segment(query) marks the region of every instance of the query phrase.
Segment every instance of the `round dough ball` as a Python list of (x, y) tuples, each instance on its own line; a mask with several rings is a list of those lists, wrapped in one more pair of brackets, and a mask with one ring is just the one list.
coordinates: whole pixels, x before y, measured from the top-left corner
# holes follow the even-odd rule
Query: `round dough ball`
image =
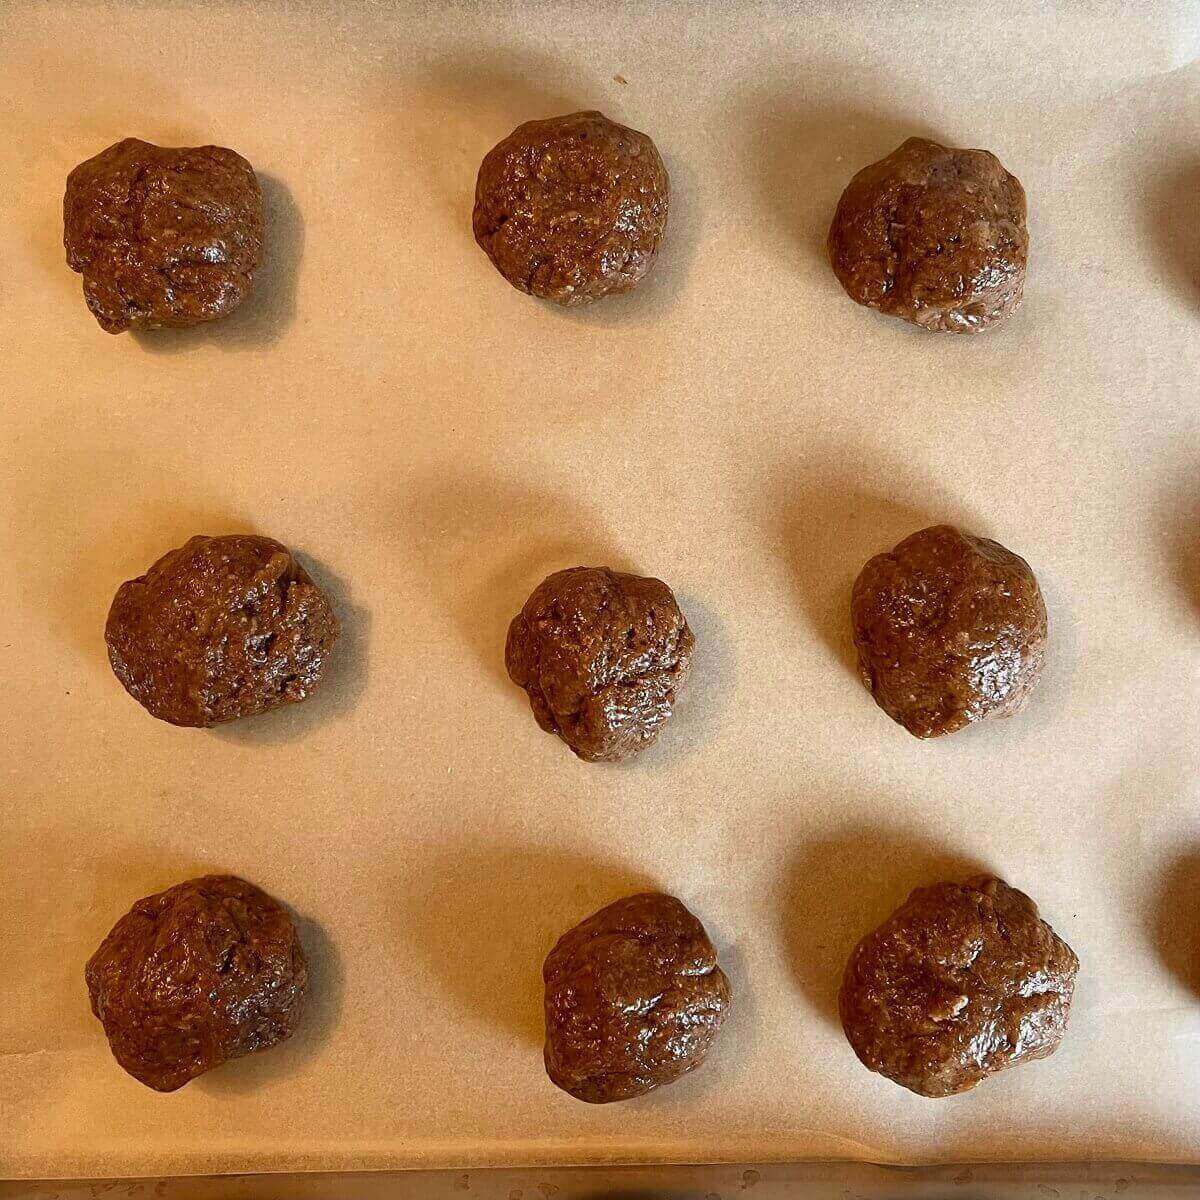
[(829, 258), (839, 281), (854, 301), (935, 331), (969, 333), (980, 331), (1012, 315), (1022, 299), (1028, 251), (1025, 193), (1018, 182), (990, 152), (949, 148), (923, 138), (910, 138), (885, 158), (864, 168), (852, 179), (839, 201), (828, 237)]
[(866, 564), (854, 585), (851, 602), (853, 636), (863, 681), (886, 713), (919, 739), (941, 736), (988, 717), (1008, 717), (1022, 708), (1036, 683), (1044, 662), (1048, 616), (1035, 576), (1026, 562), (994, 541), (977, 538), (944, 524), (917, 532)]
[(290, 915), (280, 904), (255, 886), (232, 876), (213, 875), (191, 880), (138, 901), (114, 927), (88, 962), (85, 973), (93, 1012), (101, 1022), (118, 1065), (155, 1091), (169, 1092), (230, 1059), (269, 1048), (291, 1036), (300, 1021), (307, 987), (306, 959)]
[(544, 1058), (550, 1081), (577, 1098), (590, 1103), (606, 1103), (638, 1096), (672, 1082), (701, 1064), (717, 1036), (730, 1002), (730, 987), (703, 926), (678, 899), (659, 893), (638, 894), (610, 904), (560, 937), (544, 964), (546, 1036)]
[(253, 274), (262, 261), (264, 237), (263, 198), (251, 164), (231, 150), (216, 146), (165, 148), (129, 137), (76, 167), (68, 176), (64, 205), (64, 240), (69, 267), (82, 274), (85, 300), (103, 329), (113, 334), (132, 328), (185, 327), (217, 319), (236, 309), (250, 293)]
[(1049, 1056), (1058, 1046), (1066, 1030), (1079, 962), (1073, 952), (1038, 915), (1038, 908), (1028, 897), (998, 879), (984, 875), (961, 884), (945, 883), (917, 889), (893, 915), (860, 942), (847, 963), (839, 998), (841, 1020), (849, 1042), (864, 1066), (925, 1097), (943, 1097), (969, 1090), (989, 1076), (1014, 1065)]
[(582, 760), (616, 762), (630, 757), (655, 741), (672, 712), (676, 696), (689, 675), (695, 639), (669, 587), (659, 580), (592, 567), (577, 567), (552, 574), (537, 587), (509, 627), (505, 656), (511, 680), (527, 691), (535, 719), (544, 730), (558, 735)]
[(120, 585), (110, 609), (105, 634), (112, 669), (128, 692), (156, 718), (181, 726), (209, 727), (307, 699), (320, 683), (340, 627), (327, 599), (284, 546), (266, 537), (233, 535), (217, 537), (198, 536), (160, 558), (143, 576)]
[(494, 147), (483, 160), (478, 176), (473, 217), (474, 237), (503, 276), (517, 289), (566, 307), (631, 290), (650, 269), (664, 234), (669, 204), (669, 178), (652, 139), (592, 111), (525, 123)]

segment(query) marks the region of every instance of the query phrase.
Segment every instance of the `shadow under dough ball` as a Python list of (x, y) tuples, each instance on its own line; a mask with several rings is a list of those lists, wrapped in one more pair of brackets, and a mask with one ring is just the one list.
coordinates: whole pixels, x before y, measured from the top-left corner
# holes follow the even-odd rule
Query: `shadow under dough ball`
[(478, 175), (473, 216), (474, 237), (502, 275), (518, 290), (568, 307), (633, 289), (651, 267), (666, 229), (669, 201), (669, 180), (659, 153), (649, 137), (592, 111), (524, 123), (485, 156)]
[(256, 887), (236, 877), (216, 875), (193, 879), (138, 901), (114, 927), (88, 962), (85, 973), (93, 1012), (101, 1022), (118, 1065), (155, 1091), (169, 1092), (229, 1060), (272, 1047), (293, 1034), (301, 1018), (307, 987), (306, 959), (290, 915), (278, 902)]
[(884, 712), (915, 736), (928, 739), (953, 732), (987, 717), (1008, 717), (1023, 708), (1042, 670), (1047, 638), (1047, 614), (1037, 581), (1027, 562), (994, 541), (973, 537), (949, 525), (924, 528), (868, 562), (854, 584), (851, 601), (852, 630), (863, 680)]
[(829, 258), (839, 282), (854, 301), (936, 332), (976, 333), (1012, 315), (1022, 299), (1028, 251), (1025, 195), (1021, 185), (988, 151), (950, 148), (922, 138), (910, 138), (887, 157), (862, 169), (850, 182), (839, 201), (828, 237)]
[(286, 548), (268, 537), (234, 535), (215, 537), (198, 536), (160, 558), (143, 576), (120, 585), (109, 612), (105, 633), (111, 667), (127, 691), (155, 717), (178, 726), (209, 727), (307, 699), (320, 684), (340, 628), (328, 600)]
[(236, 309), (251, 291), (253, 274), (262, 262), (264, 239), (263, 197), (251, 165), (234, 151), (218, 146), (166, 148), (129, 137), (76, 167), (68, 176), (64, 204), (64, 241), (69, 267), (82, 274), (85, 301), (103, 329), (113, 334), (133, 328), (188, 327), (220, 318)]
[(857, 945), (846, 967), (839, 998), (840, 1019), (851, 1046), (864, 1065), (923, 1097), (937, 1098), (965, 1092), (998, 1071), (1052, 1054), (1065, 1034), (1079, 962), (1073, 952), (1039, 916), (1037, 907), (1028, 897), (998, 879), (984, 875), (961, 884), (943, 883), (917, 889), (893, 915)]
[(678, 899), (659, 893), (633, 895), (609, 905), (561, 936), (544, 963), (546, 1037), (544, 1059), (551, 1082), (581, 1100), (594, 1104), (626, 1100), (670, 1083), (701, 1064), (715, 1040), (730, 1004), (730, 987), (703, 926)]
[(505, 653), (507, 672), (515, 683), (526, 690), (534, 716), (541, 728), (559, 736), (582, 760), (613, 763), (630, 757), (654, 742), (672, 713), (677, 693), (689, 675), (695, 639), (669, 587), (659, 580), (592, 567), (578, 567), (551, 574), (535, 590), (509, 626)]

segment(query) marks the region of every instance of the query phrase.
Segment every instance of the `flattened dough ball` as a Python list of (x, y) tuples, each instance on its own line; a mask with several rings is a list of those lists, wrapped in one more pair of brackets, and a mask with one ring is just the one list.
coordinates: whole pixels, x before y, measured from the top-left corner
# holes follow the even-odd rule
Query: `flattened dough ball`
[(474, 237), (502, 275), (517, 289), (564, 306), (574, 306), (633, 289), (650, 269), (664, 235), (669, 205), (669, 180), (660, 156), (649, 136), (613, 122), (598, 112), (590, 111), (522, 124), (485, 156), (478, 175), (473, 216)]
[(577, 567), (552, 574), (537, 587), (509, 627), (505, 656), (509, 677), (527, 692), (535, 718), (544, 730), (558, 735), (579, 757), (589, 761), (621, 761), (654, 742), (672, 713), (677, 693), (689, 675), (695, 639), (669, 587), (659, 580), (592, 567)]
[(236, 877), (215, 875), (191, 880), (140, 900), (118, 921), (87, 964), (85, 975), (93, 1012), (102, 1024), (117, 1064), (145, 1085), (160, 1092), (173, 1091), (225, 1061), (272, 1047), (292, 1035), (301, 1019), (307, 987), (307, 962), (291, 917), (280, 904), (258, 888)]
[(231, 535), (216, 537), (198, 536), (160, 558), (143, 576), (120, 585), (110, 609), (105, 634), (112, 670), (129, 693), (156, 718), (181, 726), (209, 727), (307, 699), (321, 682), (340, 627), (328, 601), (286, 547), (267, 537)]
[(917, 889), (891, 917), (858, 944), (846, 967), (839, 998), (841, 1020), (849, 1042), (864, 1066), (925, 1097), (943, 1097), (969, 1090), (995, 1072), (1052, 1054), (1066, 1030), (1079, 962), (1073, 952), (1039, 916), (1037, 907), (1026, 895), (993, 877), (981, 876), (961, 884), (945, 883)]
[(74, 168), (68, 177), (64, 205), (64, 241), (69, 267), (82, 275), (86, 303), (103, 329), (114, 334), (133, 328), (185, 327), (214, 320), (234, 311), (250, 293), (253, 275), (262, 262), (264, 238), (263, 198), (251, 164), (232, 150), (216, 146), (166, 148), (129, 137)]
[(919, 739), (941, 736), (988, 717), (1007, 717), (1023, 708), (1044, 665), (1048, 618), (1037, 581), (1027, 562), (994, 541), (975, 537), (944, 524), (917, 532), (866, 564), (854, 585), (851, 602), (852, 629), (862, 679), (883, 711)]
[(923, 138), (910, 138), (885, 158), (864, 168), (850, 181), (837, 206), (828, 237), (828, 251), (835, 275), (853, 300), (933, 331), (975, 333), (999, 322), (1014, 313), (1023, 295), (1028, 249), (1025, 195), (1021, 185), (988, 151), (950, 148)]
[(672, 1082), (700, 1065), (715, 1040), (730, 1004), (730, 987), (703, 926), (678, 899), (657, 892), (631, 896), (608, 905), (563, 935), (544, 962), (546, 1036), (544, 1058), (550, 1080), (573, 1096), (592, 1104), (630, 1099)]

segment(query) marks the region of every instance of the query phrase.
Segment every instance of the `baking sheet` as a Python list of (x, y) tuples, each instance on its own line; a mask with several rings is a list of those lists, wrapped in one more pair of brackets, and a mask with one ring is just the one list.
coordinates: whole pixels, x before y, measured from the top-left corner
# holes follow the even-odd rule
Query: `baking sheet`
[[(0, 10), (3, 423), (0, 451), (3, 903), (0, 920), (0, 1174), (37, 1177), (669, 1160), (1121, 1158), (1200, 1161), (1200, 930), (1198, 434), (1200, 19), (1196, 4), (412, 3), (9, 3)], [(983, 865), (1032, 893), (1084, 962), (1071, 1033), (1056, 1057), (944, 1103), (919, 1100), (857, 1066), (834, 1021), (836, 979), (851, 944), (915, 884)], [(206, 869), (242, 873), (296, 908), (315, 966), (311, 1017), (293, 1042), (160, 1097), (116, 1070), (86, 1003), (82, 963), (131, 900)], [(122, 693), (105, 663), (102, 623), (115, 586), (194, 533), (260, 530), (293, 545), (337, 599), (346, 629), (333, 679), (307, 706), (208, 734), (156, 724)], [(882, 717), (851, 673), (844, 613), (849, 583), (866, 556), (941, 518), (1000, 539), (1035, 565), (1052, 613), (1051, 662), (1028, 714), (931, 744), (918, 743)], [(60, 191), (70, 166), (130, 133), (171, 145), (217, 140), (249, 156), (268, 190), (272, 260), (254, 306), (209, 331), (109, 338), (93, 322), (61, 254)], [(1010, 325), (976, 339), (932, 338), (851, 305), (822, 261), (819, 242), (850, 173), (920, 130), (995, 150), (1030, 193), (1032, 261), (1025, 309)], [(649, 883), (679, 894), (709, 925), (736, 986), (736, 1011), (706, 1068), (662, 1093), (623, 1105), (589, 1108), (550, 1087), (540, 1065), (539, 963), (557, 933), (604, 902)], [(510, 290), (471, 242), (468, 211), (479, 158), (520, 120), (591, 106), (653, 134), (675, 185), (668, 246), (644, 289), (586, 312), (555, 312)], [(674, 586), (699, 638), (694, 683), (660, 746), (624, 769), (584, 765), (538, 729), (501, 665), (505, 623), (545, 572), (584, 561), (657, 573)]]

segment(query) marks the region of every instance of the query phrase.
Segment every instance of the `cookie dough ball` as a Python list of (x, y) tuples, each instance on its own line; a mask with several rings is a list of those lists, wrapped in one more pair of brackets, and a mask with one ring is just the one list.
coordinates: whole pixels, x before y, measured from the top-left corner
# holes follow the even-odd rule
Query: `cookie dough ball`
[(143, 576), (120, 585), (111, 607), (105, 633), (111, 667), (127, 691), (155, 717), (179, 726), (209, 727), (307, 699), (319, 685), (340, 627), (327, 599), (287, 549), (270, 538), (254, 536), (196, 537), (160, 558)]
[(101, 1022), (117, 1064), (142, 1083), (159, 1092), (172, 1091), (228, 1060), (269, 1048), (293, 1035), (301, 1017), (307, 986), (306, 960), (291, 917), (280, 904), (255, 886), (232, 876), (213, 875), (191, 880), (138, 901), (114, 927), (88, 962), (85, 973), (93, 1012)]
[(69, 267), (82, 274), (85, 300), (102, 328), (113, 334), (132, 328), (184, 327), (217, 319), (236, 309), (250, 292), (253, 274), (262, 261), (264, 236), (263, 199), (251, 164), (230, 149), (214, 146), (166, 148), (129, 137), (76, 167), (68, 176), (64, 205), (64, 240)]
[(864, 1066), (927, 1098), (966, 1092), (996, 1071), (1053, 1054), (1066, 1030), (1078, 966), (1076, 955), (1039, 916), (1037, 907), (1028, 897), (996, 878), (982, 876), (961, 884), (943, 883), (915, 890), (899, 909), (855, 948), (846, 967), (839, 998), (840, 1017), (848, 1040)]
[(669, 178), (656, 148), (648, 136), (613, 122), (595, 111), (524, 123), (487, 154), (478, 174), (473, 219), (474, 237), (503, 276), (517, 289), (567, 307), (631, 290), (651, 268), (666, 227), (669, 198)]
[(562, 936), (544, 964), (546, 1037), (544, 1059), (551, 1082), (579, 1099), (593, 1104), (634, 1098), (677, 1079), (701, 1064), (717, 1036), (730, 1002), (730, 987), (703, 926), (679, 900), (663, 894), (649, 893), (624, 898), (604, 908)]
[(863, 681), (886, 713), (919, 739), (948, 734), (987, 717), (1008, 717), (1022, 708), (1036, 683), (1044, 662), (1048, 617), (1036, 578), (1027, 563), (994, 541), (974, 537), (946, 524), (921, 530), (867, 563), (854, 585), (851, 602), (853, 636)]
[(676, 695), (689, 675), (695, 639), (669, 587), (659, 580), (592, 567), (577, 567), (552, 574), (537, 587), (509, 627), (505, 657), (511, 680), (527, 691), (535, 719), (544, 730), (558, 735), (582, 760), (616, 762), (630, 757), (655, 741), (673, 711)]
[(1028, 250), (1025, 194), (1019, 181), (1005, 170), (995, 156), (986, 151), (953, 149), (922, 138), (910, 138), (885, 158), (864, 168), (850, 182), (839, 201), (828, 237), (829, 258), (839, 281), (854, 301), (935, 331), (967, 333), (979, 332), (1011, 315), (1022, 300)]

